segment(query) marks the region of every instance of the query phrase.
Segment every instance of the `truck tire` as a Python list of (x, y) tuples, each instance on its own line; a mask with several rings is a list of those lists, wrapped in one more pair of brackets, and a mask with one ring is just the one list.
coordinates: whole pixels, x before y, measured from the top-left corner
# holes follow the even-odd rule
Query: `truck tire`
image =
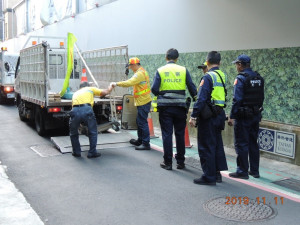
[(42, 109), (38, 106), (36, 109), (35, 116), (35, 127), (37, 132), (40, 136), (44, 136), (46, 134), (45, 123), (46, 118), (45, 114)]
[(2, 104), (6, 101), (5, 100), (0, 92), (0, 104)]
[(21, 121), (27, 121), (27, 119), (24, 114), (24, 103), (23, 101), (19, 99), (17, 102), (18, 111), (19, 117)]

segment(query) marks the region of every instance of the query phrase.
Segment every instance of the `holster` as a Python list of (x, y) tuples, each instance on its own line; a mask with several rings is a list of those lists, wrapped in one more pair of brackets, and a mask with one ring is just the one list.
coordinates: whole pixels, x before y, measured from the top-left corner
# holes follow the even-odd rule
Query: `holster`
[(253, 108), (251, 108), (247, 106), (243, 107), (241, 107), (238, 109), (237, 116), (240, 119), (252, 119), (254, 115), (259, 113), (259, 108), (257, 107), (258, 108), (254, 110), (254, 106)]
[(215, 105), (211, 103), (206, 103), (204, 107), (201, 112), (200, 117), (202, 119), (208, 119), (213, 117), (217, 117), (222, 111), (222, 107)]

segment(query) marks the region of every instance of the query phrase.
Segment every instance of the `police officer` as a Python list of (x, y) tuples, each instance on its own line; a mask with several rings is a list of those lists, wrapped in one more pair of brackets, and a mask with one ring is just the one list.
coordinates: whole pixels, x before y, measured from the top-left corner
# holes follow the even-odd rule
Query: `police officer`
[(136, 146), (135, 149), (138, 150), (150, 150), (150, 135), (148, 123), (147, 119), (150, 111), (151, 105), (151, 94), (149, 76), (147, 71), (140, 65), (140, 61), (137, 57), (129, 58), (128, 69), (133, 70), (134, 74), (131, 78), (125, 81), (121, 81), (116, 83), (112, 81), (111, 86), (113, 87), (117, 86), (124, 87), (128, 87), (133, 86), (134, 103), (137, 108), (137, 112), (138, 112), (136, 121), (138, 128), (137, 132), (138, 136), (138, 139), (130, 139), (130, 143)]
[(249, 174), (256, 178), (260, 178), (259, 171), (259, 147), (257, 141), (259, 129), (259, 123), (262, 117), (261, 114), (264, 98), (264, 80), (258, 73), (253, 71), (250, 67), (251, 60), (248, 55), (243, 54), (238, 56), (234, 63), (238, 72), (238, 75), (234, 82), (234, 93), (232, 107), (228, 123), (231, 127), (234, 123), (235, 148), (237, 155), (237, 171), (229, 174), (230, 177), (244, 179), (248, 179), (248, 168), (249, 170), (248, 156), (249, 154), (250, 166)]
[(200, 66), (197, 67), (197, 68), (202, 70), (203, 74), (206, 74), (208, 71), (207, 66), (207, 62), (202, 63)]
[(160, 165), (163, 169), (172, 170), (172, 166), (173, 146), (172, 142), (173, 128), (175, 131), (176, 144), (177, 152), (175, 158), (177, 162), (177, 169), (185, 169), (185, 139), (186, 115), (188, 111), (185, 92), (187, 86), (191, 96), (195, 98), (197, 93), (196, 88), (187, 69), (176, 64), (179, 54), (177, 50), (172, 48), (167, 51), (166, 56), (167, 65), (161, 67), (157, 70), (151, 90), (154, 95), (157, 96), (157, 105), (159, 113), (159, 118), (162, 134), (164, 153), (164, 160)]
[[(200, 161), (203, 172), (203, 175), (199, 178), (194, 180), (194, 184), (207, 185), (216, 185), (216, 182), (222, 182), (222, 177), (220, 171), (227, 170), (227, 164), (222, 140), (221, 131), (224, 129), (226, 116), (224, 110), (226, 98), (226, 87), (225, 89), (226, 76), (219, 68), (221, 57), (220, 52), (212, 51), (207, 54), (207, 66), (208, 72), (202, 77), (196, 103), (194, 105), (193, 111), (189, 122), (192, 127), (196, 126), (196, 121), (198, 121), (197, 125), (198, 133), (198, 152), (200, 157)], [(210, 112), (205, 115), (204, 111)]]
[(103, 90), (95, 87), (88, 87), (90, 86), (88, 82), (84, 82), (80, 84), (80, 89), (73, 94), (72, 99), (72, 109), (70, 113), (70, 119), (69, 123), (70, 131), (70, 137), (73, 151), (72, 155), (75, 157), (81, 157), (81, 150), (78, 133), (78, 128), (82, 122), (87, 125), (89, 138), (90, 146), (87, 157), (90, 158), (96, 158), (102, 156), (96, 149), (98, 132), (97, 131), (97, 122), (94, 113), (93, 109), (94, 99), (94, 95), (103, 96), (107, 95), (111, 92), (112, 88), (107, 89)]

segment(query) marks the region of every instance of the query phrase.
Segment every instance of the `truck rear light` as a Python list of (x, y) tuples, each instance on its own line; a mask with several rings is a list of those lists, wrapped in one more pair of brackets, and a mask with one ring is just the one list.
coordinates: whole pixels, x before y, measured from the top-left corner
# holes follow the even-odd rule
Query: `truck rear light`
[(50, 113), (54, 113), (61, 112), (61, 108), (57, 107), (52, 107), (54, 108), (48, 108), (48, 112)]
[(4, 87), (4, 92), (9, 93), (9, 92), (13, 92), (14, 90), (14, 88), (9, 86), (5, 86), (7, 87)]
[(121, 111), (122, 110), (122, 106), (121, 105), (117, 105), (119, 106), (116, 106), (117, 111)]

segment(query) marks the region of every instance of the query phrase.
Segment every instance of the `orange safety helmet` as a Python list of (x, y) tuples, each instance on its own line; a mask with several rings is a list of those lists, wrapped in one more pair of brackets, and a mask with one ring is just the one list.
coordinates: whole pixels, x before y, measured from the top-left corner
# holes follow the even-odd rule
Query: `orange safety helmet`
[(130, 57), (128, 65), (131, 65), (140, 63), (140, 62), (139, 58), (135, 57), (131, 58)]

